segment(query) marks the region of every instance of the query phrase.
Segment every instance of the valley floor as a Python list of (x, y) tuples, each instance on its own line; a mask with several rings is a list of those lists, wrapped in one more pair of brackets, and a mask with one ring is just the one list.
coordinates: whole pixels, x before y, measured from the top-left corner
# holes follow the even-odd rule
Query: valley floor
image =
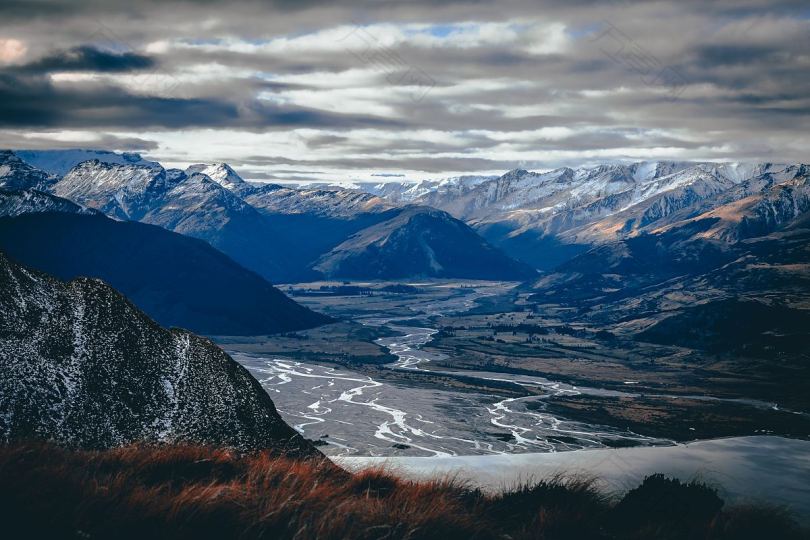
[(696, 364), (694, 351), (622, 340), (592, 327), (568, 323), (570, 319), (550, 305), (541, 312), (528, 309), (522, 296), (514, 293), (514, 283), (430, 280), (404, 283), (356, 282), (309, 283), (284, 287), (286, 292), (307, 306), (342, 320), (338, 323), (303, 332), (256, 338), (218, 338), (219, 343), (259, 379), (287, 421), (306, 437), (317, 442), (328, 456), (436, 456), (560, 451), (581, 449), (672, 445), (677, 442), (733, 436), (771, 434), (807, 439), (810, 435), (810, 416), (804, 410), (806, 397), (783, 394), (777, 403), (773, 384), (753, 371), (738, 369), (734, 361), (707, 357)]

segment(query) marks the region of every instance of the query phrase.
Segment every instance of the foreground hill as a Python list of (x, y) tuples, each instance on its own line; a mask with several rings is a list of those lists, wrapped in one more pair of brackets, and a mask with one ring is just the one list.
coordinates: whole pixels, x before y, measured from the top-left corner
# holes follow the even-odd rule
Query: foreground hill
[(65, 283), (15, 264), (0, 253), (0, 370), (0, 439), (5, 441), (21, 439), (47, 440), (71, 447), (108, 448), (137, 442), (214, 444), (244, 449), (270, 449), (298, 456), (318, 456), (317, 451), (279, 418), (273, 403), (257, 381), (244, 369), (211, 342), (181, 329), (165, 330), (102, 281), (81, 278)]

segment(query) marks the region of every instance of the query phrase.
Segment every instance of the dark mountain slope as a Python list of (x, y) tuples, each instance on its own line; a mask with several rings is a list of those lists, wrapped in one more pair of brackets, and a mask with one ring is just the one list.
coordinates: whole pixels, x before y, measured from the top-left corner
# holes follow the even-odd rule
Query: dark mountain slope
[(639, 340), (706, 350), (715, 353), (734, 353), (775, 358), (777, 353), (810, 354), (810, 313), (778, 305), (768, 305), (758, 301), (729, 298), (688, 308), (679, 313), (658, 322), (637, 336)]
[(106, 448), (137, 442), (214, 444), (246, 449), (269, 448), (299, 456), (315, 456), (319, 453), (279, 417), (272, 401), (253, 377), (220, 349), (207, 340), (179, 329), (163, 329), (102, 281), (82, 278), (66, 283), (17, 265), (0, 253), (0, 370), (0, 440), (42, 439), (73, 447)]
[(289, 245), (285, 252), (286, 259), (297, 269), (298, 280), (317, 279), (322, 275), (312, 268), (319, 258), (341, 244), (353, 235), (367, 228), (378, 224), (398, 214), (399, 209), (378, 213), (363, 213), (348, 217), (336, 216), (328, 216), (306, 213), (282, 214), (283, 213), (265, 214), (264, 217), (273, 229), (283, 231)]
[(504, 253), (490, 245), (466, 225), (445, 212), (425, 207), (412, 206), (404, 209), (391, 219), (362, 230), (320, 258), (314, 268), (329, 277), (394, 279), (414, 276), (514, 280), (526, 279), (535, 275), (534, 270), (507, 257)]
[(184, 327), (203, 334), (234, 335), (255, 335), (303, 329), (326, 323), (329, 319), (297, 304), (258, 275), (242, 267), (204, 242), (149, 225), (136, 222), (119, 222), (99, 215), (91, 216), (62, 213), (45, 213), (0, 219), (0, 247), (17, 260), (63, 279), (86, 275), (107, 281), (162, 325)]

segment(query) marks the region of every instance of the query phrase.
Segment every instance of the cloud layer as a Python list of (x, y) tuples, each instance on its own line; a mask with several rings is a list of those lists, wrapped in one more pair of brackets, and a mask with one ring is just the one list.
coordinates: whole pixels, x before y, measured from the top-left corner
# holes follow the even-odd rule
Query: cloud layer
[(237, 2), (80, 2), (31, 0), (0, 3), (0, 147), (91, 146), (146, 150), (150, 156), (174, 164), (227, 159), (255, 179), (337, 180), (435, 177), (474, 173), (491, 174), (518, 166), (535, 169), (618, 160), (665, 159), (808, 161), (810, 102), (810, 11), (803, 2), (633, 2), (439, 1)]

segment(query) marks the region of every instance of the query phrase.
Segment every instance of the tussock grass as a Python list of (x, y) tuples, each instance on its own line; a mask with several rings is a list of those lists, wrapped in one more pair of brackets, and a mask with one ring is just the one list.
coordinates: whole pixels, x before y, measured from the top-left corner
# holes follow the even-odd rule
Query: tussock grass
[(768, 538), (808, 538), (782, 510), (762, 507), (725, 508), (713, 489), (698, 483), (685, 484), (659, 476), (650, 477), (618, 501), (601, 493), (592, 481), (558, 477), (534, 484), (524, 484), (498, 495), (486, 494), (450, 477), (426, 481), (405, 480), (377, 467), (351, 475), (325, 460), (296, 461), (266, 453), (241, 455), (228, 450), (186, 446), (130, 447), (105, 451), (72, 451), (40, 443), (0, 446), (0, 527), (6, 538), (86, 538), (307, 539), (527, 539), (700, 538), (713, 539), (762, 538), (766, 530)]

